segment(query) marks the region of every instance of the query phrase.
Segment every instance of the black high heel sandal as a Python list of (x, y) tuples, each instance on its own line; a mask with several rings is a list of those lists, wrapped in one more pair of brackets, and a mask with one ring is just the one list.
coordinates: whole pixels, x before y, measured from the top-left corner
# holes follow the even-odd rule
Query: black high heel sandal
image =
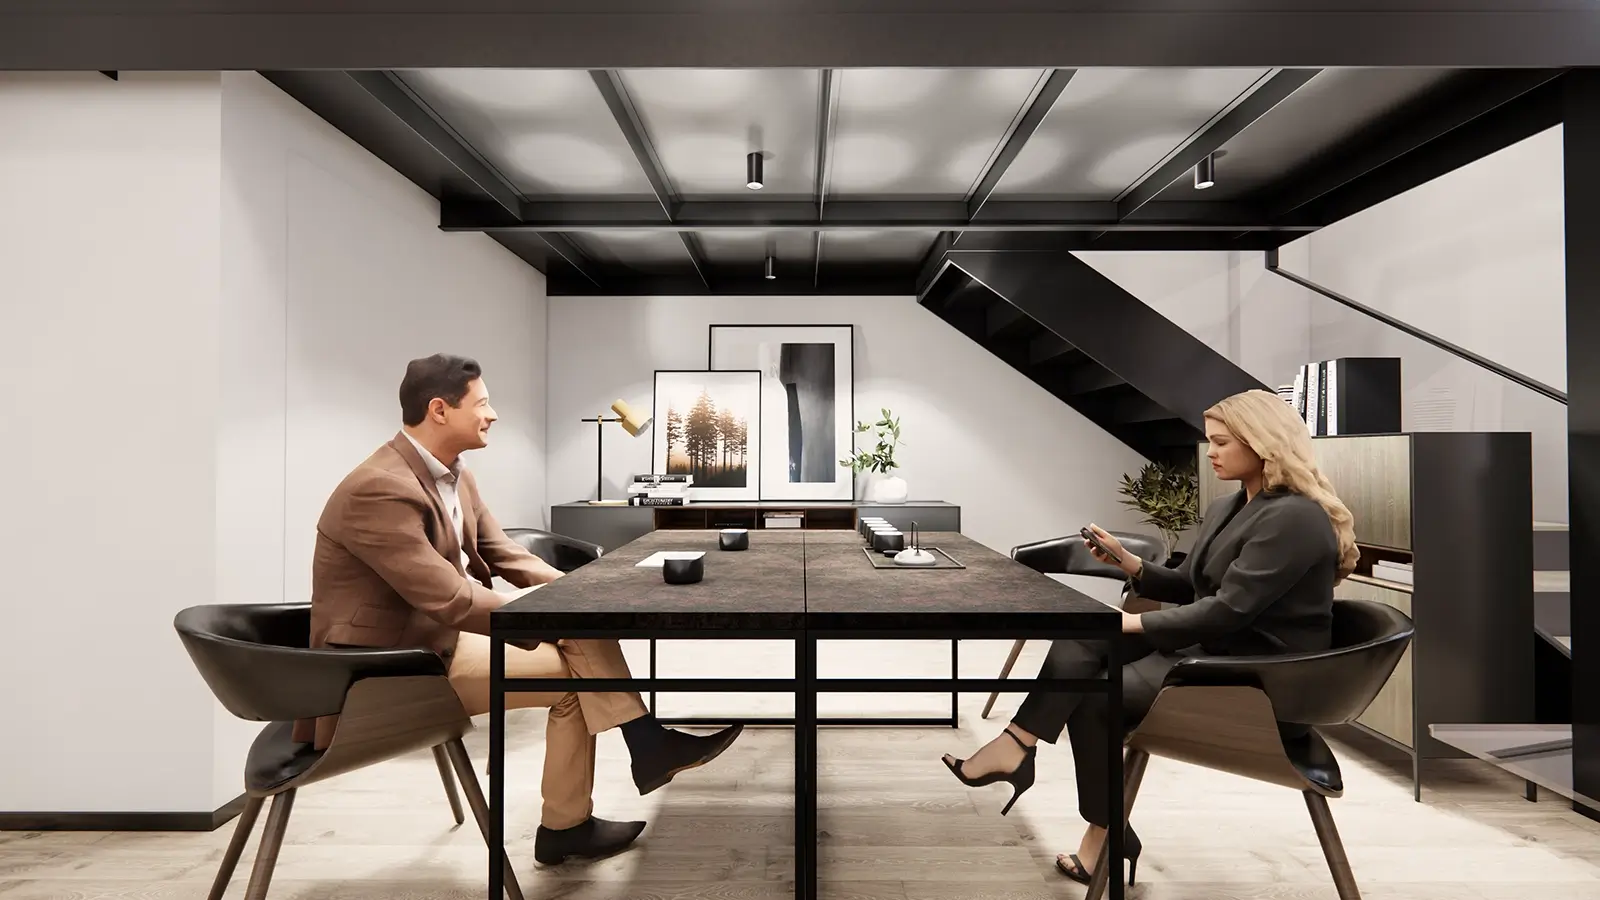
[[(1138, 858), (1142, 852), (1142, 845), (1134, 831), (1129, 827), (1126, 832), (1123, 850), (1123, 858), (1129, 862), (1128, 885), (1134, 886)], [(1059, 871), (1076, 882), (1088, 885), (1093, 877), (1076, 854), (1067, 854), (1072, 863), (1070, 867), (1058, 856), (1054, 864)]]
[(1022, 793), (1033, 785), (1035, 778), (1036, 747), (1026, 746), (1010, 729), (1002, 731), (1025, 750), (1025, 758), (1012, 772), (993, 772), (971, 779), (963, 773), (962, 766), (965, 760), (957, 759), (953, 762), (941, 759), (956, 777), (966, 786), (977, 787), (1002, 782), (1010, 784), (1013, 789), (1013, 795), (1002, 810), (1001, 815), (1006, 815)]

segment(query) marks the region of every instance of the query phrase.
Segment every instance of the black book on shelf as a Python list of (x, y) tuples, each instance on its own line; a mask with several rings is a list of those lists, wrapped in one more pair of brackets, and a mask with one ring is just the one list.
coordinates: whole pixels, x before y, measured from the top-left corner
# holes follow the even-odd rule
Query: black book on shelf
[(1348, 357), (1307, 364), (1302, 369), (1301, 381), (1305, 385), (1304, 414), (1312, 435), (1343, 435), (1394, 434), (1402, 431), (1402, 404), (1401, 359), (1397, 357)]

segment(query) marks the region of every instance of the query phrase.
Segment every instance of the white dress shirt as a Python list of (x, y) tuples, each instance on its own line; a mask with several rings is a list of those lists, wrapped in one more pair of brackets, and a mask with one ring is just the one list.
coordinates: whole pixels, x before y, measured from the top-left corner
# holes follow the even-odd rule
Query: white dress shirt
[(434, 480), (447, 514), (450, 518), (458, 541), (458, 546), (462, 548), (460, 556), (460, 566), (463, 574), (469, 573), (469, 558), (465, 550), (464, 528), (463, 515), (458, 492), (458, 478), (462, 467), (459, 457), (453, 467), (447, 467), (442, 463), (408, 433), (403, 432), (418, 452)]

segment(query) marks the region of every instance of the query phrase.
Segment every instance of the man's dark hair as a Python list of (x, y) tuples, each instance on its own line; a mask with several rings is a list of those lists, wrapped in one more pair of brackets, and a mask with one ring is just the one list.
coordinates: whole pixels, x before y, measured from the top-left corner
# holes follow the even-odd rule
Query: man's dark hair
[(475, 360), (460, 356), (444, 354), (436, 354), (408, 362), (399, 391), (403, 423), (408, 426), (418, 425), (426, 418), (428, 406), (433, 398), (440, 398), (453, 408), (457, 407), (468, 391), (471, 382), (481, 377), (481, 367)]

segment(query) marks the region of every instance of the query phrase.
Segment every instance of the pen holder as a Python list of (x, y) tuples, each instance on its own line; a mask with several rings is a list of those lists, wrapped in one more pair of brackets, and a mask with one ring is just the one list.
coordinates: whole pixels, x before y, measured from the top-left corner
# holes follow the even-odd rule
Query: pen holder
[(670, 558), (663, 561), (663, 578), (666, 583), (677, 585), (698, 583), (702, 580), (704, 572), (704, 555), (691, 558)]
[(749, 549), (749, 541), (748, 530), (743, 528), (728, 528), (720, 530), (719, 537), (719, 549), (726, 551), (740, 551)]

